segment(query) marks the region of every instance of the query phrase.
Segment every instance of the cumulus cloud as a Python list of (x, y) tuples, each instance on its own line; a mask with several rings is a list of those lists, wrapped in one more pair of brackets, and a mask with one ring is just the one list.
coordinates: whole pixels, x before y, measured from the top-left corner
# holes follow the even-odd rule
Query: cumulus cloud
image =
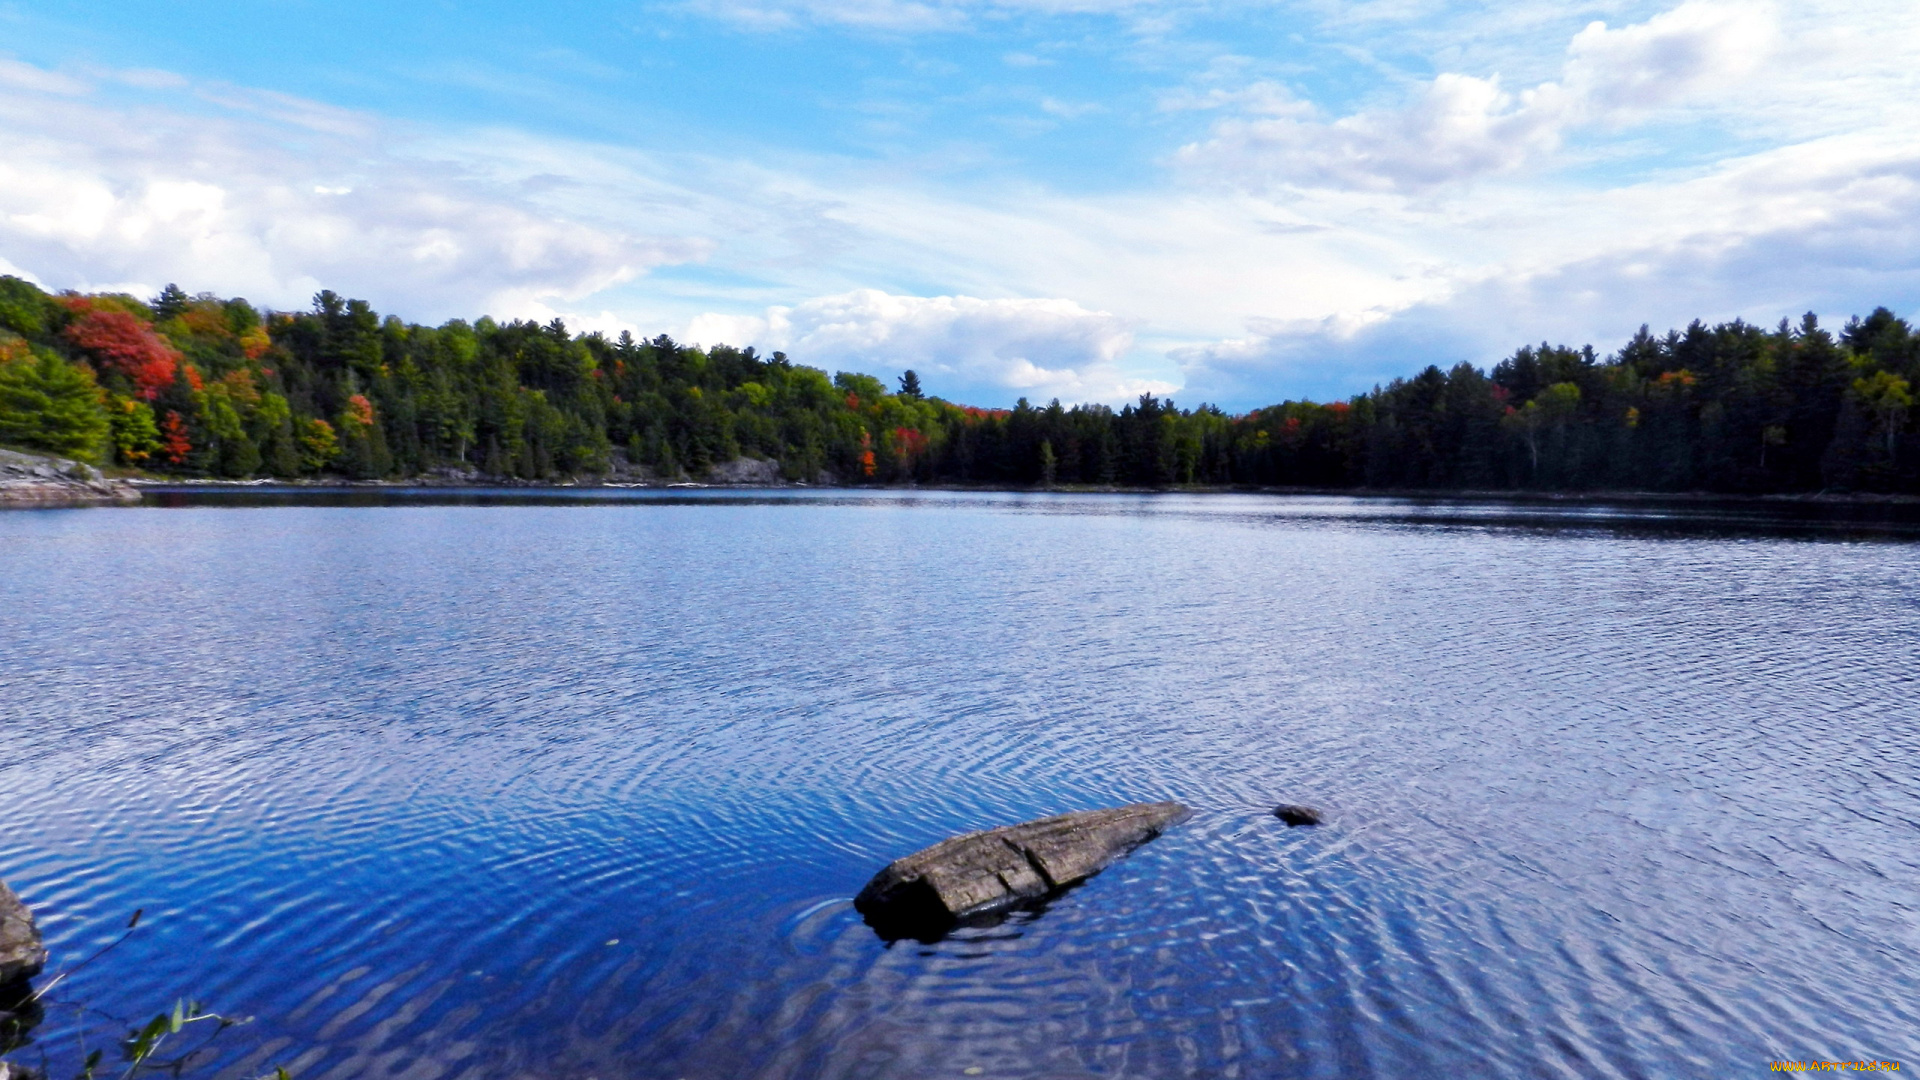
[(1568, 47), (1561, 78), (1516, 91), (1506, 90), (1500, 77), (1444, 72), (1421, 86), (1411, 102), (1396, 108), (1369, 110), (1329, 120), (1273, 83), (1262, 83), (1243, 91), (1169, 97), (1163, 108), (1238, 106), (1234, 114), (1216, 124), (1209, 139), (1183, 147), (1177, 157), (1188, 167), (1255, 188), (1279, 185), (1346, 187), (1386, 191), (1417, 191), (1460, 180), (1511, 170), (1554, 151), (1569, 133), (1582, 127), (1617, 125), (1704, 93), (1725, 94), (1767, 57), (1779, 33), (1765, 8), (1692, 0), (1647, 21), (1615, 30), (1595, 21), (1577, 34)]
[[(400, 140), (375, 119), (281, 95), (215, 87), (191, 88), (199, 109), (120, 105), (101, 96), (100, 87), (49, 72), (29, 78), (10, 68), (11, 93), (0, 95), (0, 123), (10, 150), (0, 161), (0, 248), (12, 264), (32, 267), (39, 278), (65, 287), (154, 289), (172, 279), (274, 305), (302, 306), (315, 289), (329, 287), (405, 307), (414, 317), (439, 317), (582, 297), (666, 263), (698, 258), (706, 247), (699, 238), (648, 236), (565, 214), (453, 163), (396, 152)], [(148, 73), (139, 73), (144, 87), (158, 84)]]
[(691, 340), (756, 345), (764, 351), (780, 349), (802, 357), (813, 365), (870, 371), (916, 370), (933, 393), (963, 397), (968, 390), (987, 390), (996, 400), (1012, 392), (1035, 399), (1110, 400), (1144, 392), (1164, 393), (1174, 388), (1168, 383), (1122, 377), (1116, 363), (1132, 345), (1133, 331), (1123, 319), (1061, 299), (985, 299), (963, 296), (916, 297), (863, 289), (769, 309), (763, 317), (704, 315), (687, 327)]
[[(1246, 406), (1264, 403), (1280, 385), (1296, 396), (1339, 397), (1412, 373), (1427, 364), (1487, 363), (1541, 338), (1609, 351), (1645, 322), (1660, 332), (1700, 317), (1716, 320), (1740, 317), (1766, 325), (1811, 309), (1832, 323), (1884, 303), (1904, 311), (1920, 303), (1920, 139), (1890, 140), (1880, 133), (1797, 144), (1737, 160), (1707, 175), (1676, 182), (1652, 182), (1579, 197), (1550, 217), (1518, 226), (1529, 233), (1556, 219), (1586, 218), (1567, 245), (1478, 269), (1462, 269), (1429, 297), (1395, 307), (1365, 307), (1319, 319), (1251, 319), (1242, 335), (1172, 350), (1186, 378), (1186, 392)], [(1522, 218), (1544, 214), (1542, 207), (1516, 209)]]
[[(1540, 25), (1480, 50), (1453, 37), (1429, 50), (1450, 60), (1384, 107), (1331, 116), (1236, 57), (1209, 61), (1186, 90), (1159, 98), (1161, 128), (1219, 120), (1165, 177), (1078, 190), (995, 165), (960, 179), (949, 167), (758, 146), (720, 156), (665, 142), (587, 143), (533, 130), (418, 129), (324, 104), (149, 72), (52, 72), (0, 61), (0, 269), (30, 273), (51, 286), (153, 288), (169, 280), (291, 307), (329, 286), (416, 320), (478, 314), (566, 318), (570, 325), (784, 349), (802, 363), (888, 374), (913, 366), (934, 392), (983, 405), (1028, 398), (1120, 402), (1144, 390), (1244, 409), (1288, 396), (1342, 396), (1433, 362), (1492, 362), (1525, 340), (1617, 345), (1644, 319), (1660, 327), (1689, 319), (1920, 307), (1920, 113), (1905, 107), (1920, 87), (1920, 12), (1891, 0), (1816, 0), (1772, 10), (1694, 2), (1627, 26)], [(1097, 97), (1118, 112), (1132, 99), (1050, 86), (1062, 104)], [(970, 1), (926, 10), (975, 16), (996, 9)], [(1638, 146), (1669, 157), (1613, 167)], [(783, 19), (840, 18), (789, 6)], [(1488, 72), (1528, 73), (1510, 85)]]

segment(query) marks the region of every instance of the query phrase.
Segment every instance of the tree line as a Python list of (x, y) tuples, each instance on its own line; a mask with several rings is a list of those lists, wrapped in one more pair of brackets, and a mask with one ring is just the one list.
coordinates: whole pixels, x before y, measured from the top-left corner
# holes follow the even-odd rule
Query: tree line
[(1146, 395), (1126, 406), (971, 408), (925, 394), (912, 370), (891, 387), (870, 374), (827, 372), (753, 350), (571, 332), (562, 322), (451, 321), (434, 328), (379, 315), (366, 303), (322, 291), (307, 312), (261, 311), (245, 301), (167, 288), (148, 301), (121, 294), (49, 293), (17, 277), (0, 277), (0, 443), (173, 476), (400, 479), (443, 473), (527, 481), (623, 476), (699, 480), (713, 467), (744, 456), (774, 462), (787, 480), (851, 484), (1112, 485), (1146, 487), (1212, 485), (1445, 490), (1858, 491), (1920, 493), (1920, 454), (1906, 440), (1920, 367), (1920, 334), (1884, 307), (1832, 334), (1811, 315), (1769, 330), (1738, 320), (1655, 335), (1645, 327), (1611, 355), (1544, 343), (1521, 348), (1488, 371), (1467, 363), (1425, 370), (1341, 402), (1288, 401), (1238, 416)]

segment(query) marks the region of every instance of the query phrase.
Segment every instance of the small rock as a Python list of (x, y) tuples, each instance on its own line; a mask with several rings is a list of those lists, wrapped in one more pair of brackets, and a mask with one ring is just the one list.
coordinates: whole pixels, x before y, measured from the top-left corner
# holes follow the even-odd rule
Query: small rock
[(1318, 809), (1302, 805), (1284, 804), (1274, 808), (1273, 814), (1291, 827), (1317, 825), (1322, 823), (1323, 815)]
[(882, 937), (938, 937), (957, 922), (997, 913), (1041, 898), (1092, 875), (1121, 856), (1185, 819), (1191, 811), (1176, 802), (1162, 802), (1067, 814), (955, 837), (889, 864), (866, 885), (855, 899), (855, 907)]
[(0, 988), (10, 987), (39, 973), (45, 965), (47, 954), (30, 911), (4, 883), (0, 883)]

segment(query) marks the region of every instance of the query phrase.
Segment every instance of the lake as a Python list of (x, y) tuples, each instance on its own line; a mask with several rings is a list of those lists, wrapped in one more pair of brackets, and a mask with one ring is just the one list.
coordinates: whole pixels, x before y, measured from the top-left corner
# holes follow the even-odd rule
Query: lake
[[(1901, 514), (1783, 507), (1421, 502), (1333, 497), (794, 492), (249, 492), (180, 490), (137, 508), (0, 514), (0, 875), (36, 907), (59, 968), (114, 940), (139, 908), (139, 931), (65, 984), (22, 1060), (65, 1062), (184, 996), (255, 1022), (223, 1033), (190, 1076), (457, 1078), (1724, 1077), (1766, 1073), (1770, 1059), (1920, 1059), (1920, 533)], [(1159, 798), (1186, 801), (1193, 819), (1039, 910), (930, 943), (881, 941), (852, 909), (851, 897), (885, 862), (960, 831)], [(1280, 801), (1323, 807), (1326, 825), (1290, 829), (1268, 813)]]

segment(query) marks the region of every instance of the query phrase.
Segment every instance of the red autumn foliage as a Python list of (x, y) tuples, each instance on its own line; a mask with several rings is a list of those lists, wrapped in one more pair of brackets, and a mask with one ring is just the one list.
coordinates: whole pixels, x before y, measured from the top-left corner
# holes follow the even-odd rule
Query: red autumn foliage
[(874, 476), (877, 472), (875, 455), (872, 449), (872, 442), (870, 434), (863, 430), (861, 434), (861, 451), (859, 458), (863, 474), (868, 477)]
[(916, 428), (900, 427), (894, 430), (895, 447), (900, 458), (909, 462), (924, 452), (928, 444), (926, 436)]
[(347, 412), (353, 421), (364, 427), (371, 427), (374, 417), (374, 409), (372, 403), (365, 395), (355, 394), (349, 397), (347, 404)]
[(204, 380), (198, 368), (190, 363), (181, 365), (181, 371), (193, 391), (198, 392), (204, 390)]
[(75, 346), (85, 351), (107, 368), (122, 373), (134, 384), (136, 395), (151, 403), (174, 379), (181, 355), (147, 324), (132, 314), (120, 310), (83, 308), (73, 304), (82, 316), (66, 328), (65, 335)]
[(188, 436), (185, 423), (179, 412), (169, 409), (161, 425), (162, 437), (161, 449), (164, 456), (174, 465), (183, 465), (192, 449), (192, 445)]
[(988, 409), (970, 406), (959, 406), (960, 410), (970, 422), (991, 419), (999, 419), (1011, 415), (1011, 411), (1003, 409)]

